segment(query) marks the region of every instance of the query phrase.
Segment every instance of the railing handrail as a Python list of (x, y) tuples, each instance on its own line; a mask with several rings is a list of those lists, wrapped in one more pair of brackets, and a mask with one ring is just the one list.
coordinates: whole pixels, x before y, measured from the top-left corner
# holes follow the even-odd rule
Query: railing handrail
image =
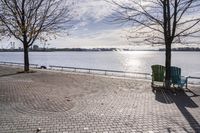
[(196, 79), (200, 79), (200, 77), (189, 76), (186, 78)]
[[(151, 75), (150, 73), (136, 72), (126, 71), (112, 70), (100, 69), (90, 68), (74, 67), (61, 66), (55, 65), (49, 65), (50, 68), (59, 68), (64, 69), (62, 68), (70, 69), (74, 69), (75, 71), (80, 70), (86, 70), (90, 73), (93, 73), (90, 71), (93, 71), (104, 72), (105, 74), (106, 75), (110, 73), (112, 73), (113, 76), (113, 73), (118, 73), (118, 74), (120, 73), (125, 75), (123, 76), (128, 76), (125, 74), (133, 74), (144, 75), (146, 79), (148, 76), (152, 76)], [(5, 64), (18, 65), (24, 65), (24, 63), (10, 62), (0, 61), (0, 64), (4, 64), (7, 65)], [(188, 79), (200, 79), (200, 77), (192, 76), (188, 76), (186, 77), (188, 81)], [(28, 64), (31, 66), (36, 66), (37, 69), (39, 65), (37, 64)]]
[(125, 71), (113, 70), (99, 69), (89, 68), (73, 67), (59, 66), (53, 65), (48, 66), (52, 68), (54, 67), (55, 68), (62, 68), (73, 69), (86, 70), (97, 71), (101, 71), (106, 72), (104, 71), (109, 72), (124, 73), (135, 74), (150, 75), (152, 74), (148, 73), (136, 72)]

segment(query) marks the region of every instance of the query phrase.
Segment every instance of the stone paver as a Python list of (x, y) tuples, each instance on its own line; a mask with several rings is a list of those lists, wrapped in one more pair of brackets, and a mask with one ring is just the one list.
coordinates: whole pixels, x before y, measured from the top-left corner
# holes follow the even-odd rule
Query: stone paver
[[(36, 73), (22, 74), (15, 74), (16, 69), (0, 66), (0, 133), (36, 133), (38, 128), (42, 129), (38, 132), (45, 133), (129, 133), (144, 133), (187, 133), (200, 132), (200, 96), (196, 96), (189, 92), (179, 92), (176, 96), (169, 92), (159, 91), (153, 93), (150, 85), (150, 81), (131, 79), (116, 78), (99, 76), (78, 74), (53, 72), (37, 71)], [(200, 95), (200, 87), (191, 86), (190, 89), (195, 93)]]

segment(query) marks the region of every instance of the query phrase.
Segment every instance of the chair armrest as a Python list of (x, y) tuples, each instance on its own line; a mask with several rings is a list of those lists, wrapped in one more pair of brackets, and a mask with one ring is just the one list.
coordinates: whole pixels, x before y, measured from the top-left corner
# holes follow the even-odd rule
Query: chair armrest
[(187, 80), (188, 77), (184, 76), (181, 76), (181, 80)]
[(186, 76), (181, 76), (181, 81), (182, 83), (186, 83), (187, 85), (188, 79), (190, 77)]

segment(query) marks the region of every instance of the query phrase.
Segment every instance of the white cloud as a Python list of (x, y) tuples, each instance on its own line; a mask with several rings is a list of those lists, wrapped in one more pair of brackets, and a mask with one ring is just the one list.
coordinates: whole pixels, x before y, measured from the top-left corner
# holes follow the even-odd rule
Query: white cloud
[[(109, 1), (103, 0), (76, 0), (76, 5), (75, 10), (76, 14), (78, 14), (75, 19), (80, 22), (78, 24), (74, 26), (73, 30), (71, 35), (66, 37), (60, 37), (55, 40), (52, 40), (48, 42), (50, 43), (49, 47), (102, 47), (134, 47), (135, 49), (135, 45), (129, 45), (129, 43), (126, 38), (127, 33), (128, 32), (124, 31), (130, 28), (114, 28), (113, 29), (112, 24), (110, 24), (112, 28), (109, 28), (109, 23), (107, 28), (104, 23), (103, 27), (102, 25), (102, 21), (107, 17), (115, 12), (115, 11), (111, 9), (117, 8), (111, 5), (113, 4), (108, 4), (113, 0), (106, 0)], [(0, 46), (7, 47), (11, 44), (9, 44), (13, 39), (9, 40), (3, 40), (0, 45)], [(129, 0), (114, 0), (118, 2), (128, 3), (131, 1)], [(21, 43), (20, 42), (15, 40), (16, 42), (16, 47), (20, 46), (22, 47)], [(35, 44), (40, 44), (40, 42), (36, 42)], [(152, 32), (148, 33), (152, 35)], [(149, 3), (145, 3), (143, 4), (147, 4)]]
[[(80, 37), (81, 36), (71, 36), (64, 38), (59, 38), (55, 40), (48, 42), (50, 43), (50, 47), (80, 47), (84, 48), (89, 47), (91, 48), (96, 47), (129, 47), (129, 45), (126, 39), (125, 37), (124, 39), (125, 34), (126, 33), (121, 30), (123, 29), (119, 29), (115, 30), (104, 30), (94, 33), (90, 34), (86, 34)], [(57, 45), (58, 44), (60, 45)]]
[(76, 11), (78, 15), (76, 19), (78, 20), (85, 21), (91, 20), (100, 21), (105, 17), (111, 14), (112, 12), (112, 11), (109, 4), (106, 1), (102, 0), (77, 0), (77, 3), (75, 9), (76, 7)]

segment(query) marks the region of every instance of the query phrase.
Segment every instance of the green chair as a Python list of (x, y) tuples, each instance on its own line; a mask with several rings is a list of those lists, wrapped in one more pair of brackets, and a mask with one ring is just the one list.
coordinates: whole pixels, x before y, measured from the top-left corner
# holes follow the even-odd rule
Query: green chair
[(177, 85), (179, 89), (180, 88), (183, 88), (184, 85), (188, 86), (187, 85), (187, 77), (185, 77), (181, 76), (181, 68), (176, 67), (172, 66), (171, 69), (171, 83), (173, 86)]
[(152, 86), (153, 88), (155, 84), (156, 83), (162, 83), (162, 86), (164, 86), (165, 71), (165, 67), (161, 65), (153, 65), (151, 66), (152, 70), (152, 84), (151, 82)]

